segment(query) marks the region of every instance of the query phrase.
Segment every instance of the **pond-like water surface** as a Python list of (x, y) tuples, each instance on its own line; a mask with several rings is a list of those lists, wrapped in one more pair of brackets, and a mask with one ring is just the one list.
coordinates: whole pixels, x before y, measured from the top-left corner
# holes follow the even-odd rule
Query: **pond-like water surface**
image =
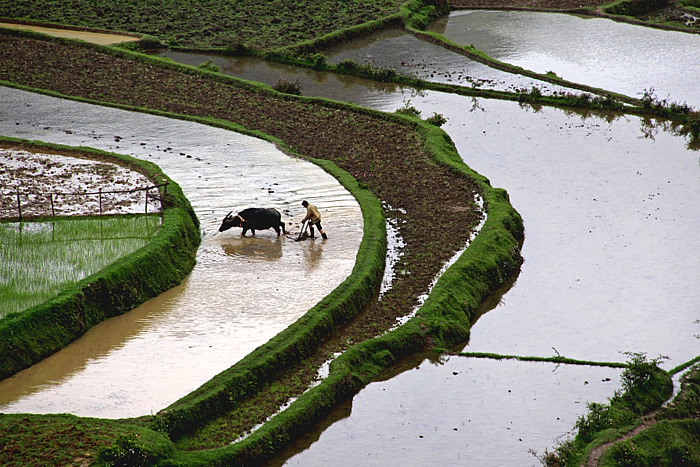
[[(270, 143), (223, 130), (182, 121), (78, 103), (7, 88), (0, 88), (0, 99), (7, 105), (0, 109), (0, 134), (70, 145), (84, 145), (135, 156), (155, 162), (182, 187), (200, 219), (203, 237), (195, 268), (183, 284), (147, 302), (134, 311), (96, 326), (69, 348), (0, 383), (0, 410), (7, 412), (68, 412), (87, 416), (110, 417), (136, 416), (158, 411), (222, 371), (285, 328), (337, 286), (351, 272), (364, 227), (359, 206), (351, 195), (332, 177), (314, 164), (284, 155)], [(229, 212), (252, 206), (277, 207), (291, 232), (297, 234), (305, 211), (301, 204), (303, 198), (319, 206), (330, 240), (294, 242), (292, 238), (277, 238), (273, 230), (258, 232), (255, 238), (240, 238), (240, 228), (218, 234), (219, 222)]]
[(528, 90), (536, 86), (546, 93), (572, 91), (562, 87), (520, 75), (508, 73), (488, 66), (447, 50), (441, 46), (421, 40), (403, 30), (391, 30), (376, 33), (364, 38), (326, 50), (329, 62), (336, 63), (346, 60), (352, 60), (364, 64), (370, 64), (377, 67), (394, 69), (401, 73), (438, 83), (458, 85), (468, 87), (506, 91)]
[(445, 361), (426, 358), (407, 362), (366, 387), (352, 400), (337, 408), (319, 429), (305, 436), (269, 465), (310, 466), (334, 465), (341, 466), (461, 466), (470, 465), (482, 467), (519, 466), (541, 466), (535, 454), (541, 455), (569, 432), (577, 418), (586, 412), (586, 404), (592, 401), (603, 402), (619, 384), (619, 370), (610, 368), (569, 366), (546, 363), (483, 360), (460, 357), (453, 357)]
[[(662, 366), (669, 369), (698, 355), (697, 304), (700, 298), (696, 275), (688, 272), (700, 270), (696, 233), (700, 227), (700, 211), (694, 201), (700, 197), (698, 153), (686, 149), (684, 140), (661, 131), (653, 140), (642, 137), (639, 118), (626, 117), (610, 122), (547, 108), (535, 113), (510, 102), (475, 100), (437, 93), (425, 93), (411, 101), (425, 115), (438, 110), (449, 119), (445, 127), (468, 165), (489, 176), (494, 186), (507, 186), (512, 203), (525, 219), (526, 237), (522, 250), (525, 262), (517, 279), (493, 308), (476, 322), (466, 350), (519, 355), (562, 356), (599, 361), (626, 361), (625, 352), (643, 352), (650, 357), (669, 356)], [(421, 458), (412, 465), (541, 465), (528, 450), (551, 451), (567, 433), (590, 401), (604, 402), (620, 387), (614, 383), (601, 385), (596, 393), (575, 381), (589, 380), (590, 367), (569, 367), (557, 377), (564, 381), (545, 385), (536, 365), (512, 363), (518, 371), (494, 361), (474, 362), (476, 393), (465, 387), (432, 391), (425, 389), (451, 377), (454, 359), (430, 372), (410, 370), (411, 376), (401, 376), (402, 398), (389, 404), (384, 383), (373, 384), (353, 399), (342, 420), (309, 435), (319, 440), (295, 447), (276, 461), (288, 465), (322, 466), (333, 456), (349, 456), (349, 465), (401, 465)], [(484, 386), (502, 371), (500, 378), (513, 376), (523, 394), (538, 394), (539, 400), (522, 400), (518, 405), (499, 412), (498, 408), (508, 400), (500, 392), (484, 396)], [(458, 433), (442, 423), (445, 415), (430, 404), (444, 404)], [(502, 419), (503, 414), (523, 420), (517, 438), (510, 429), (510, 421)], [(581, 411), (567, 413), (557, 401), (562, 397)], [(492, 408), (469, 403), (482, 397), (491, 398)], [(423, 432), (434, 426), (430, 443)], [(465, 433), (460, 423), (474, 427)], [(551, 425), (557, 417), (565, 423)]]
[(685, 102), (696, 108), (700, 108), (700, 88), (697, 81), (700, 76), (700, 62), (697, 58), (700, 47), (700, 35), (653, 29), (600, 18), (581, 17), (563, 14), (509, 11), (462, 11), (455, 12), (431, 25), (431, 30), (444, 34), (448, 39), (461, 44), (472, 45), (498, 60), (541, 73), (552, 71), (566, 80), (582, 83), (639, 98), (644, 91), (652, 89), (659, 98), (681, 103)]

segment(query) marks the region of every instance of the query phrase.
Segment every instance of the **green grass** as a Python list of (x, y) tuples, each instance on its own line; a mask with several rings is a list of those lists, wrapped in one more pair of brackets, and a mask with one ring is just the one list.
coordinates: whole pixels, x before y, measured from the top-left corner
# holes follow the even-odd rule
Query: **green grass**
[(160, 225), (160, 216), (150, 215), (145, 216), (111, 217), (71, 219), (64, 218), (45, 221), (0, 224), (0, 243), (3, 247), (0, 253), (0, 318), (26, 309), (53, 297), (65, 288), (98, 271), (120, 258), (145, 246), (157, 231)]
[[(103, 451), (100, 457), (101, 465), (107, 465), (117, 451), (130, 461), (135, 461), (127, 465), (147, 465), (172, 449), (171, 444), (164, 436), (133, 424), (123, 423), (119, 421), (82, 418), (66, 414), (52, 415), (0, 414), (0, 463), (4, 466), (78, 466), (93, 465), (98, 460), (96, 452)], [(149, 442), (149, 450), (140, 448), (138, 443), (145, 440)], [(28, 447), (27, 439), (33, 440), (32, 446)], [(112, 449), (105, 449), (112, 444)]]

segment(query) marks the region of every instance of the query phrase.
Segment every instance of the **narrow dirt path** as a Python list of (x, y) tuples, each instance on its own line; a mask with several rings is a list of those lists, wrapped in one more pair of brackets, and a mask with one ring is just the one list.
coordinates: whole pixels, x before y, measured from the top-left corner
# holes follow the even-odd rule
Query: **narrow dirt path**
[(631, 438), (653, 426), (657, 420), (657, 415), (664, 409), (658, 409), (642, 417), (642, 422), (639, 426), (622, 436), (610, 442), (603, 444), (592, 451), (587, 461), (581, 467), (598, 467), (600, 463), (600, 460), (607, 450), (615, 444)]

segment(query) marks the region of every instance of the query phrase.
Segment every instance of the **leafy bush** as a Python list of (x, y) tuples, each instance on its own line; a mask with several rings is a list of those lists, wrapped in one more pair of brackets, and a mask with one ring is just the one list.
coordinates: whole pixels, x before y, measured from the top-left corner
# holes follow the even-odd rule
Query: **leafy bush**
[(658, 378), (664, 373), (657, 365), (666, 358), (661, 356), (653, 359), (647, 359), (645, 353), (626, 352), (629, 360), (627, 368), (623, 372), (621, 376), (622, 392), (617, 392), (611, 400), (611, 403), (621, 402), (635, 413), (640, 415), (660, 406), (659, 397), (663, 402), (665, 386)]
[(447, 122), (447, 118), (442, 114), (435, 112), (434, 114), (425, 120), (425, 121), (430, 124), (440, 127)]
[(305, 58), (310, 62), (313, 69), (320, 70), (324, 68), (326, 64), (326, 56), (321, 53), (314, 53), (309, 55)]
[(283, 93), (295, 95), (302, 95), (303, 91), (302, 87), (298, 80), (293, 82), (288, 81), (284, 79), (279, 79), (277, 83), (272, 87), (276, 90)]
[(155, 465), (159, 461), (163, 459), (173, 451), (175, 445), (162, 434), (147, 430), (143, 430), (138, 434), (132, 434), (119, 436), (111, 447), (105, 449), (100, 452), (98, 458), (98, 465), (114, 467), (149, 466)]
[(196, 67), (202, 69), (207, 70), (213, 72), (218, 72), (220, 71), (220, 67), (215, 64), (212, 60), (207, 60)]
[(250, 53), (250, 49), (241, 42), (231, 42), (225, 47), (224, 51), (224, 55), (236, 57), (248, 55)]
[(396, 110), (396, 113), (399, 114), (411, 116), (419, 118), (421, 114), (421, 111), (420, 111), (411, 104), (409, 100), (404, 103), (404, 106)]

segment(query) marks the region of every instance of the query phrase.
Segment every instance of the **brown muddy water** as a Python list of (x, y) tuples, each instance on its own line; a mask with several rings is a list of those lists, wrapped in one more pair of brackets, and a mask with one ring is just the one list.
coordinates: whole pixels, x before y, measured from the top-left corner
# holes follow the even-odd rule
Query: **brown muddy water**
[[(183, 284), (147, 302), (134, 311), (96, 326), (71, 346), (23, 372), (0, 383), (0, 410), (6, 412), (67, 412), (88, 416), (115, 418), (150, 414), (182, 397), (284, 329), (343, 281), (352, 269), (364, 226), (357, 201), (333, 178), (314, 164), (284, 155), (270, 143), (222, 130), (182, 121), (86, 105), (0, 87), (1, 100), (7, 104), (0, 112), (0, 134), (70, 145), (84, 145), (135, 156), (155, 162), (182, 187), (201, 221), (203, 243), (198, 252), (196, 267)], [(324, 226), (331, 239), (295, 242), (293, 238), (277, 237), (273, 230), (258, 231), (255, 238), (240, 238), (240, 228), (217, 233), (222, 218), (229, 212), (252, 206), (277, 207), (292, 234), (297, 235), (305, 211), (300, 202), (306, 198), (322, 211)]]
[[(426, 116), (438, 111), (449, 119), (445, 127), (465, 161), (497, 186), (506, 188), (525, 221), (524, 265), (518, 277), (477, 322), (465, 350), (540, 356), (561, 355), (589, 360), (624, 361), (628, 351), (667, 355), (666, 369), (698, 355), (697, 304), (700, 298), (696, 277), (700, 264), (696, 234), (700, 225), (700, 212), (695, 201), (700, 194), (698, 153), (686, 149), (686, 141), (658, 128), (646, 128), (637, 117), (602, 118), (554, 109), (521, 107), (517, 104), (378, 85), (364, 86), (367, 82), (245, 60), (221, 71), (273, 84), (279, 79), (300, 80), (305, 94), (346, 100), (390, 112), (410, 102)], [(370, 385), (271, 465), (441, 465), (518, 466), (541, 465), (531, 451), (541, 454), (567, 435), (590, 401), (603, 402), (619, 388), (619, 370), (540, 363), (418, 356)], [(382, 39), (338, 50), (336, 57), (370, 57), (378, 63), (406, 62), (412, 70), (430, 70), (435, 53), (416, 54), (411, 62), (400, 58), (395, 46), (383, 48)], [(685, 57), (664, 53), (660, 67), (673, 71), (681, 84)], [(630, 59), (625, 88), (637, 93), (632, 78), (650, 71)], [(440, 58), (451, 73), (472, 66), (455, 54), (453, 64)], [(197, 65), (212, 57), (190, 56), (187, 63)], [(615, 29), (607, 36), (599, 36), (598, 50), (615, 34)], [(449, 78), (438, 69), (430, 71), (436, 80)], [(498, 86), (510, 87), (507, 75)], [(594, 74), (580, 81), (592, 85)], [(3, 132), (14, 128), (14, 124), (1, 127)], [(643, 35), (653, 30), (639, 28)]]
[(53, 36), (74, 39), (79, 39), (88, 42), (95, 43), (101, 45), (112, 45), (124, 42), (138, 41), (138, 37), (117, 34), (83, 31), (71, 29), (44, 27), (33, 25), (27, 25), (21, 24), (0, 22), (0, 27), (3, 28), (29, 30)]

